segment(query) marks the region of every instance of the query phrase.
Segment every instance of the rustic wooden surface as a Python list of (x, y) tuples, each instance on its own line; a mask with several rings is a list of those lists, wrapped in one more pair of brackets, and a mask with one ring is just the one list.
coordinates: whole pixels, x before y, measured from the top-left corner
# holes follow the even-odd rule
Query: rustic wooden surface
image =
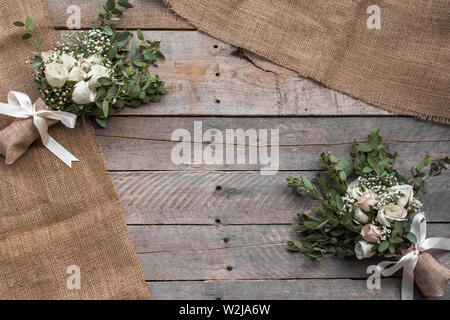
[[(285, 241), (296, 238), (291, 226), (297, 212), (310, 210), (311, 202), (292, 193), (285, 185), (285, 178), (290, 175), (312, 176), (318, 165), (318, 154), (330, 150), (341, 156), (348, 151), (353, 138), (364, 141), (368, 132), (375, 127), (380, 128), (386, 141), (399, 153), (398, 166), (404, 171), (426, 154), (439, 158), (450, 150), (450, 131), (448, 126), (397, 116), (337, 92), (250, 53), (214, 39), (198, 31), (182, 19), (174, 15), (158, 0), (131, 0), (135, 8), (125, 13), (120, 24), (131, 29), (142, 28), (147, 37), (162, 41), (162, 49), (168, 58), (155, 70), (170, 87), (169, 92), (161, 101), (135, 109), (127, 109), (112, 119), (108, 129), (96, 129), (112, 179), (122, 202), (130, 233), (143, 266), (150, 290), (154, 299), (400, 299), (400, 278), (382, 279), (382, 290), (367, 290), (365, 268), (375, 261), (365, 261), (359, 264), (349, 260), (331, 259), (317, 263), (286, 250)], [(194, 121), (202, 121), (203, 129), (280, 129), (280, 172), (273, 176), (261, 176), (257, 165), (174, 165), (170, 158), (171, 149), (177, 143), (171, 141), (171, 133), (179, 127), (193, 131)], [(428, 195), (422, 198), (429, 218), (429, 235), (449, 237), (450, 231), (448, 184), (449, 173), (434, 179)], [(69, 0), (48, 0), (50, 17), (61, 39), (67, 34), (67, 6), (74, 4)], [(96, 18), (95, 8), (103, 4), (104, 0), (77, 0), (82, 14), (82, 28), (89, 28)], [(450, 266), (449, 254), (435, 252), (435, 256), (446, 266)], [(450, 299), (449, 289), (444, 299)]]

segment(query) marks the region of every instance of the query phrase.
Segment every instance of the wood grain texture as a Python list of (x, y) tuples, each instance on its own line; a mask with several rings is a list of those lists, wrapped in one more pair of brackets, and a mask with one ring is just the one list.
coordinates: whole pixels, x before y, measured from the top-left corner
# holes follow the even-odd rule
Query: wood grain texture
[[(263, 176), (256, 172), (176, 172), (110, 172), (111, 176), (123, 206), (126, 220), (128, 224), (217, 224), (216, 219), (220, 220), (219, 224), (289, 224), (295, 222), (297, 212), (310, 212), (313, 201), (299, 195), (286, 186), (285, 177), (290, 176), (298, 176), (302, 174), (309, 179), (313, 177), (313, 172), (281, 172), (273, 176)], [(448, 211), (450, 200), (448, 196), (448, 180), (450, 173), (446, 172), (441, 176), (436, 177), (431, 181), (429, 193), (419, 197), (424, 204), (428, 220), (434, 222), (450, 222)]]
[[(194, 164), (192, 155), (190, 164), (174, 164), (171, 157), (171, 151), (179, 143), (171, 141), (172, 133), (178, 128), (187, 129), (193, 137), (194, 121), (202, 121), (202, 130), (215, 129), (225, 134), (226, 129), (279, 129), (279, 170), (319, 170), (319, 156), (321, 152), (332, 151), (339, 157), (347, 157), (353, 140), (366, 141), (368, 133), (375, 128), (380, 128), (382, 135), (393, 151), (398, 153), (397, 168), (409, 170), (411, 166), (415, 165), (427, 154), (433, 157), (441, 157), (450, 151), (449, 127), (416, 120), (411, 118), (348, 117), (268, 118), (245, 118), (143, 117), (115, 117), (109, 121), (109, 128), (95, 130), (103, 149), (109, 170), (260, 170), (263, 166), (259, 164), (226, 164)], [(246, 145), (246, 156), (248, 160), (248, 145)]]
[[(253, 280), (276, 279), (347, 278), (366, 279), (368, 275), (366, 271), (368, 266), (376, 264), (380, 261), (372, 258), (359, 261), (352, 259), (342, 259), (335, 257), (331, 257), (319, 262), (313, 261), (298, 253), (289, 252), (283, 242), (282, 244), (260, 245), (244, 247), (235, 247), (220, 249), (160, 252), (138, 254), (144, 270), (146, 280), (154, 281), (181, 280)], [(448, 268), (450, 264), (450, 254), (443, 252), (437, 252), (432, 255), (443, 265)]]
[[(131, 2), (135, 7), (125, 11), (117, 25), (133, 29), (139, 28), (144, 29), (196, 29), (183, 19), (173, 13), (159, 0), (132, 0)], [(106, 0), (79, 0), (75, 1), (67, 0), (48, 0), (49, 17), (54, 27), (61, 29), (68, 29), (67, 21), (71, 15), (70, 10), (68, 13), (68, 8), (72, 5), (76, 4), (81, 10), (81, 28), (90, 28), (92, 24), (97, 21), (97, 15), (96, 8), (100, 8), (105, 4)]]
[[(136, 109), (130, 108), (122, 110), (121, 115), (227, 115), (231, 116), (242, 115), (300, 115), (304, 116), (319, 115), (390, 115), (385, 111), (369, 105), (351, 97), (330, 89), (314, 81), (299, 76), (294, 72), (276, 65), (251, 53), (238, 53), (236, 48), (197, 31), (146, 31), (144, 36), (156, 40), (161, 40), (161, 49), (166, 56), (167, 61), (159, 63), (155, 71), (169, 86), (168, 92), (160, 102), (142, 106)], [(57, 33), (59, 39), (64, 39), (68, 32), (61, 31)]]
[[(273, 245), (284, 245), (287, 241), (300, 239), (291, 225), (252, 225), (230, 226), (223, 225), (211, 226), (183, 225), (172, 225), (138, 226), (129, 226), (129, 233), (135, 245), (136, 252), (140, 254), (148, 253), (169, 252), (193, 251), (251, 247)], [(450, 234), (450, 223), (427, 224), (427, 237), (448, 237)]]
[[(118, 25), (132, 29), (141, 28), (149, 39), (162, 40), (162, 50), (168, 59), (155, 70), (170, 87), (169, 92), (160, 102), (133, 109), (125, 109), (119, 116), (112, 119), (107, 130), (97, 129), (109, 169), (123, 206), (130, 233), (142, 263), (153, 299), (400, 299), (400, 285), (399, 278), (382, 279), (382, 290), (367, 290), (365, 268), (374, 261), (357, 262), (332, 258), (318, 264), (285, 249), (285, 241), (297, 237), (290, 226), (299, 210), (309, 212), (312, 202), (295, 194), (284, 185), (287, 175), (312, 177), (313, 173), (305, 171), (318, 169), (318, 157), (321, 152), (331, 150), (339, 156), (346, 154), (353, 138), (364, 141), (368, 132), (378, 126), (393, 149), (399, 152), (398, 166), (405, 169), (416, 163), (427, 153), (438, 158), (450, 150), (449, 127), (405, 118), (398, 118), (387, 112), (337, 92), (253, 54), (217, 40), (200, 32), (166, 8), (159, 0), (132, 0), (135, 8), (126, 12)], [(258, 171), (240, 171), (260, 169), (258, 165), (174, 165), (169, 156), (175, 143), (170, 141), (171, 133), (178, 128), (193, 130), (193, 120), (203, 120), (203, 130), (233, 128), (280, 129), (280, 169), (293, 171), (281, 172), (274, 176), (261, 176)], [(450, 224), (437, 222), (449, 222), (448, 173), (432, 180), (429, 194), (421, 198), (425, 205), (429, 222), (428, 235), (449, 236)], [(48, 0), (50, 18), (57, 29), (67, 29), (69, 0)], [(104, 0), (78, 0), (77, 4), (81, 10), (81, 28), (89, 28), (98, 16), (94, 9), (104, 4)], [(436, 257), (448, 267), (450, 263), (449, 254), (435, 253)], [(64, 39), (69, 31), (58, 31), (58, 39)], [(292, 116), (296, 118), (264, 118), (267, 116)], [(345, 117), (362, 115), (383, 117)], [(251, 116), (256, 118), (243, 118), (238, 116)], [(448, 289), (445, 299), (450, 297)], [(416, 297), (423, 298), (417, 291)]]
[[(160, 282), (149, 282), (148, 286), (152, 293), (152, 298), (156, 300), (184, 300), (188, 299), (199, 300), (313, 300), (397, 300), (401, 298), (401, 280), (393, 278), (386, 278), (381, 281), (381, 290), (368, 290), (365, 280), (337, 279), (329, 279), (323, 280), (319, 279), (299, 280), (258, 280), (248, 281), (244, 280), (224, 281), (182, 281)], [(415, 299), (433, 299), (423, 297), (416, 287), (414, 294)], [(450, 299), (450, 289), (447, 289), (446, 295), (440, 299)]]

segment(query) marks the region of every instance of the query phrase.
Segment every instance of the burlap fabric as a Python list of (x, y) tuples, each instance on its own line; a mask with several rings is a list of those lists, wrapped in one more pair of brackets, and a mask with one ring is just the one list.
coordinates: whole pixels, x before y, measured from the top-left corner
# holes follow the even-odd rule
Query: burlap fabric
[[(40, 137), (39, 131), (34, 124), (34, 119), (32, 117), (24, 119), (17, 119), (4, 129), (0, 131), (0, 154), (4, 156), (6, 164), (12, 164), (25, 153), (33, 142)], [(43, 100), (40, 98), (34, 103), (35, 111), (47, 110), (48, 108)], [(56, 121), (52, 120), (46, 120), (48, 127), (56, 123)]]
[(414, 280), (417, 285), (425, 296), (432, 297), (441, 297), (445, 294), (449, 278), (450, 280), (450, 271), (439, 263), (437, 260), (435, 260), (431, 254), (427, 252), (421, 252), (419, 255), (418, 261), (414, 270)]
[[(137, 258), (124, 221), (120, 203), (106, 170), (102, 153), (91, 125), (70, 129), (58, 124), (49, 129), (49, 134), (80, 160), (71, 169), (43, 147), (40, 142), (35, 142), (21, 158), (12, 165), (6, 165), (2, 157), (0, 163), (0, 298), (5, 299), (145, 299), (150, 298), (139, 262)], [(32, 16), (42, 35), (49, 45), (55, 38), (53, 30), (49, 28), (46, 5), (46, 0), (29, 0), (23, 1), (1, 0), (0, 8), (0, 100), (5, 103), (8, 91), (13, 90), (27, 93), (34, 102), (39, 95), (33, 83), (32, 72), (24, 63), (29, 57), (31, 45), (19, 39), (23, 31), (11, 24), (16, 20), (24, 21), (27, 15)], [(80, 289), (69, 289), (66, 282), (71, 275), (66, 273), (70, 266), (78, 266), (81, 273)], [(4, 128), (14, 120), (0, 115), (0, 129)]]
[[(389, 111), (447, 123), (450, 123), (450, 2), (446, 0), (361, 0), (172, 0), (162, 0), (179, 15), (201, 30), (221, 40), (252, 51), (281, 65), (296, 71), (303, 76), (313, 78), (329, 87), (343, 92)], [(381, 29), (368, 29), (367, 21), (370, 16), (366, 11), (369, 6), (375, 4), (381, 8)]]

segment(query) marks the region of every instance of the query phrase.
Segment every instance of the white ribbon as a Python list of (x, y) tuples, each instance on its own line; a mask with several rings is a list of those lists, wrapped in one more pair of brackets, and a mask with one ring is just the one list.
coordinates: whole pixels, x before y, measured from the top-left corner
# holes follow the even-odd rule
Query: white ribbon
[(35, 106), (27, 95), (23, 93), (12, 91), (8, 92), (8, 104), (0, 103), (0, 114), (2, 114), (17, 118), (26, 118), (33, 117), (34, 124), (38, 130), (43, 143), (46, 148), (54, 154), (68, 166), (72, 168), (72, 162), (80, 161), (70, 153), (48, 134), (48, 125), (46, 119), (61, 121), (66, 126), (70, 128), (74, 128), (76, 123), (77, 116), (71, 113), (60, 111), (44, 110), (36, 111)]
[[(424, 213), (418, 213), (413, 219), (410, 232), (414, 234), (418, 240), (414, 250), (407, 253), (397, 262), (387, 261), (380, 262), (377, 266), (377, 270), (384, 276), (390, 276), (403, 267), (402, 288), (402, 300), (413, 300), (414, 276), (414, 270), (417, 263), (420, 251), (425, 251), (431, 249), (435, 249), (450, 250), (450, 239), (435, 237), (426, 239), (426, 219)], [(391, 267), (386, 269), (386, 267), (393, 264), (395, 264)]]

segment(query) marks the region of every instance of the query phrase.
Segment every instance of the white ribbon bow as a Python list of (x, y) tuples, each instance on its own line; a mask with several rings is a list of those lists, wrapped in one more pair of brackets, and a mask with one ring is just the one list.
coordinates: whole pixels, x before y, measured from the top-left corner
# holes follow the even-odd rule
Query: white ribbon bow
[[(431, 249), (435, 249), (450, 250), (450, 239), (435, 237), (426, 239), (426, 219), (424, 213), (418, 213), (413, 219), (410, 232), (414, 234), (418, 240), (414, 250), (407, 253), (397, 262), (387, 261), (382, 262), (377, 265), (377, 270), (384, 276), (390, 276), (403, 267), (402, 286), (402, 300), (413, 300), (414, 276), (414, 270), (417, 263), (420, 251), (425, 251)], [(393, 263), (395, 265), (387, 269), (385, 268)]]
[(71, 113), (60, 111), (44, 110), (36, 111), (35, 106), (27, 95), (23, 93), (12, 91), (8, 92), (8, 104), (0, 103), (0, 114), (2, 114), (17, 118), (26, 118), (33, 117), (34, 124), (38, 130), (43, 143), (46, 148), (54, 154), (68, 166), (72, 168), (72, 162), (80, 161), (70, 153), (48, 134), (48, 125), (46, 119), (50, 119), (63, 122), (61, 123), (70, 128), (74, 128), (76, 123), (77, 116)]

